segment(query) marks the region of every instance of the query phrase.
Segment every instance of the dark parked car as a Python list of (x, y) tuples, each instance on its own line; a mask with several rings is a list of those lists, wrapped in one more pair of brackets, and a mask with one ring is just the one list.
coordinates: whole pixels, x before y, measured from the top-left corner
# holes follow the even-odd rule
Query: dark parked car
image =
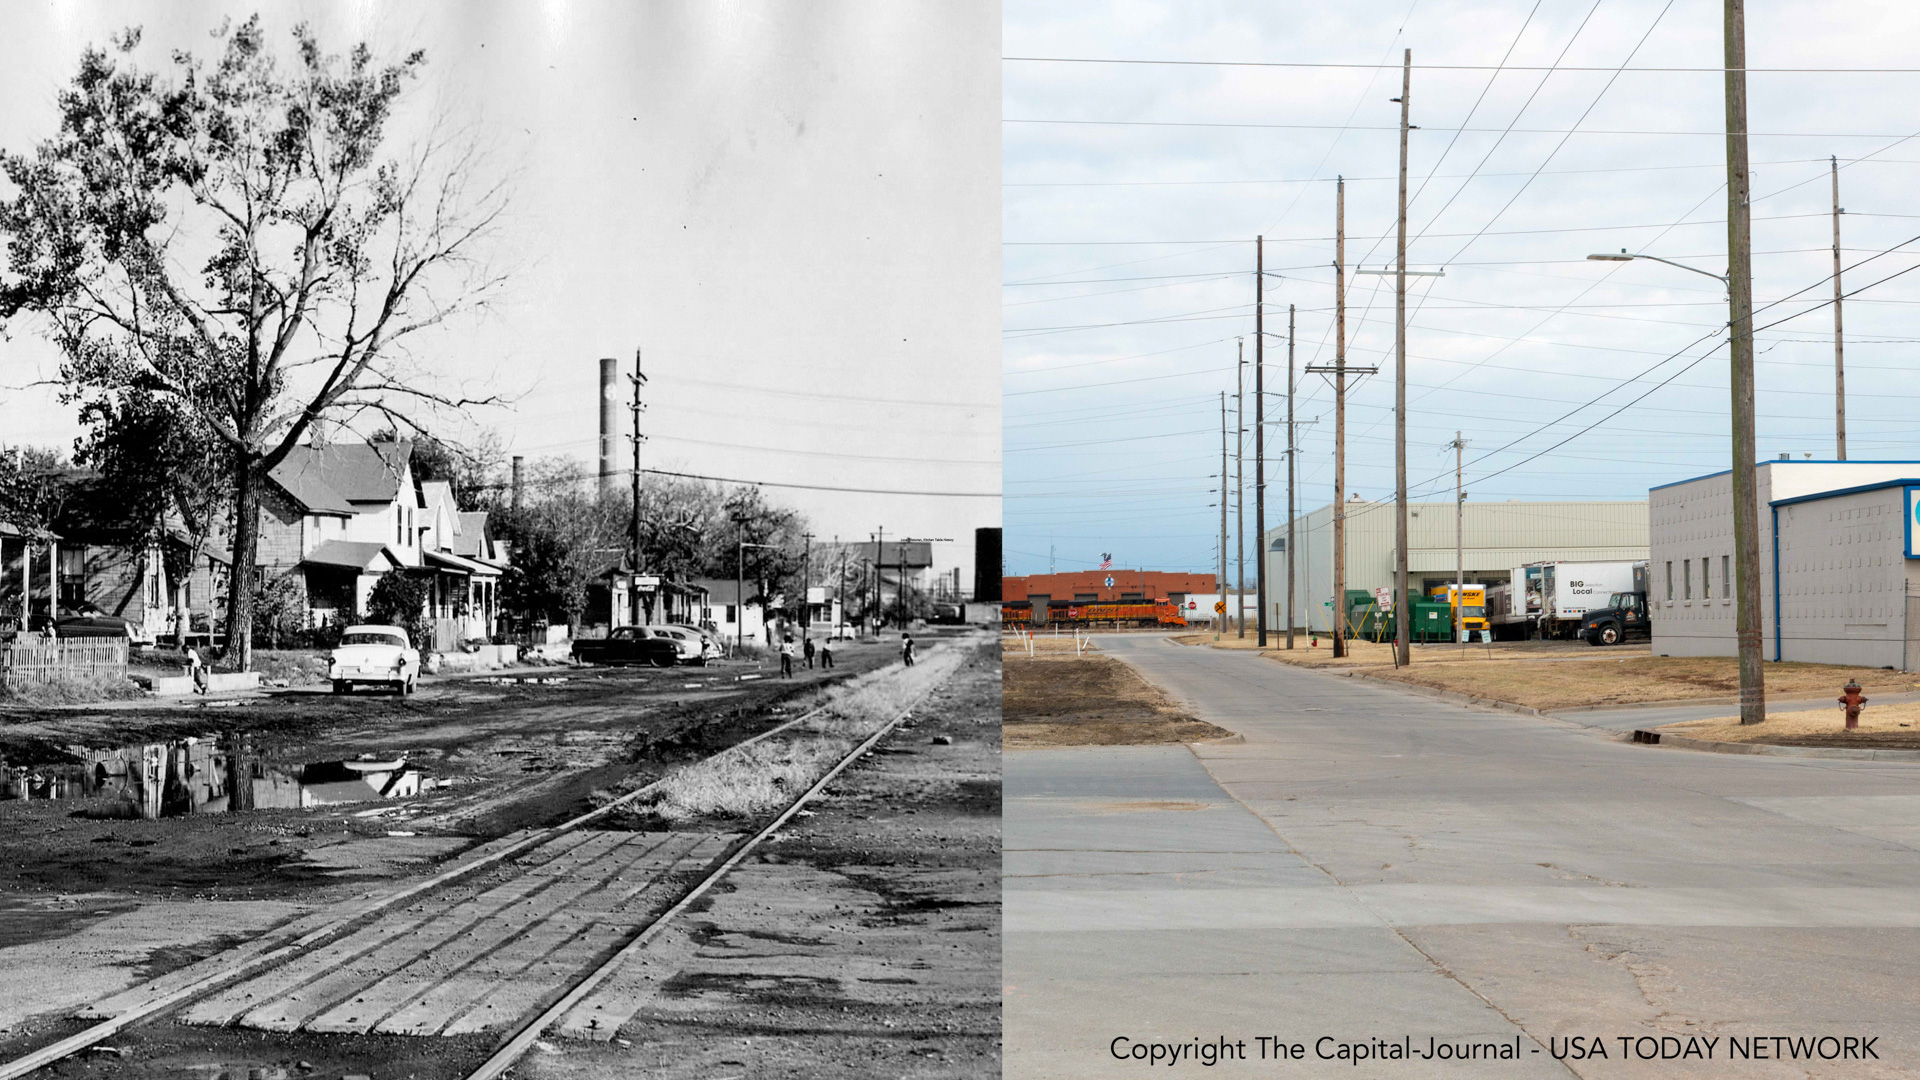
[(578, 662), (600, 664), (649, 664), (655, 667), (671, 667), (678, 661), (682, 644), (676, 639), (637, 626), (615, 628), (605, 639), (577, 639), (572, 643), (571, 656)]
[(139, 638), (129, 620), (115, 616), (100, 614), (65, 615), (53, 621), (52, 630), (55, 637), (63, 639), (94, 638), (106, 638), (124, 640), (132, 642)]

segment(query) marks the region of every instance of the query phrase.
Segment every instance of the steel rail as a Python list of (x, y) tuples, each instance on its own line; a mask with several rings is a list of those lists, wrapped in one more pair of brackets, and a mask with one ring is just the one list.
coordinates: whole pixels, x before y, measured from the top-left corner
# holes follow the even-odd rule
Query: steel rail
[[(0, 1065), (0, 1080), (13, 1080), (82, 1051), (133, 1024), (166, 1011), (241, 978), (245, 978), (290, 957), (331, 942), (359, 928), (365, 920), (401, 902), (543, 845), (629, 804), (659, 787), (675, 774), (671, 773), (594, 809), (480, 857), (464, 862), (398, 891), (370, 899), (337, 918), (286, 943), (202, 977), (40, 1049)], [(695, 765), (719, 759), (828, 711), (829, 706), (822, 705), (702, 759)], [(250, 944), (270, 940), (275, 933), (271, 930)], [(138, 985), (116, 992), (117, 996), (139, 990)]]
[(632, 956), (644, 948), (676, 916), (685, 911), (718, 882), (762, 842), (775, 833), (855, 761), (866, 754), (930, 696), (935, 687), (930, 687), (845, 755), (834, 767), (790, 804), (780, 815), (741, 845), (672, 906), (637, 931), (619, 950), (576, 983), (568, 992), (520, 1028), (492, 1055), (464, 1080), (499, 1080), (535, 1043), (550, 1025), (567, 1013)]

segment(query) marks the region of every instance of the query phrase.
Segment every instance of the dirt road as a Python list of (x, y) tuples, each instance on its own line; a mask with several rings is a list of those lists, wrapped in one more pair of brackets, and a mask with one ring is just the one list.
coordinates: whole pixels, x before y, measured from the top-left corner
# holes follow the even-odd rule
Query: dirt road
[[(0, 802), (4, 880), (0, 905), (0, 1060), (78, 1029), (75, 1008), (367, 891), (371, 882), (404, 882), (486, 837), (582, 808), (592, 788), (636, 775), (655, 775), (797, 713), (812, 691), (776, 680), (728, 681), (718, 668), (698, 687), (690, 672), (623, 672), (541, 685), (446, 684), (411, 701), (291, 696), (240, 706), (265, 758), (335, 751), (368, 736), (471, 780), (368, 818), (364, 806), (128, 821), (75, 817), (72, 802)], [(372, 945), (306, 961), (309, 982), (292, 971), (241, 983), (172, 1020), (128, 1029), (111, 1051), (59, 1067), (95, 1075), (157, 1076), (217, 1067), (228, 1075), (341, 1075), (345, 1072), (451, 1078), (486, 1055), (513, 1018), (659, 901), (727, 844), (726, 833), (705, 836), (601, 832), (591, 847), (532, 876), (546, 883), (524, 895), (526, 877), (480, 878), (349, 938)], [(943, 919), (914, 955), (941, 973), (919, 1005), (930, 1012), (952, 1008), (950, 971), (972, 988), (961, 1027), (939, 1027), (938, 1053), (997, 1054), (998, 888), (997, 668), (980, 648), (973, 669), (942, 692), (941, 731), (960, 731), (905, 782), (927, 807), (854, 851), (873, 856), (857, 879), (878, 896), (870, 919), (910, 924), (922, 906), (963, 910), (964, 917)], [(43, 715), (27, 720), (36, 733), (113, 729), (146, 737), (190, 721), (162, 708), (134, 715)], [(951, 861), (925, 866), (924, 821), (937, 821), (961, 841)], [(787, 853), (782, 843), (770, 861), (737, 871), (745, 883), (709, 900), (716, 911)], [(846, 674), (885, 666), (891, 649), (847, 650)], [(847, 798), (893, 800), (899, 790), (852, 796), (870, 782), (865, 769), (838, 782)], [(784, 902), (822, 887), (818, 881), (774, 883)], [(752, 935), (779, 918), (753, 910), (739, 933)], [(914, 996), (883, 977), (875, 984), (903, 1002)], [(823, 1049), (871, 1056), (834, 1036)], [(87, 887), (48, 890), (62, 872)], [(924, 725), (894, 738), (893, 751), (921, 735)], [(837, 812), (838, 799), (789, 839)], [(886, 1033), (898, 1000), (872, 1026)], [(664, 995), (681, 998), (671, 966)], [(474, 951), (469, 969), (454, 953)]]

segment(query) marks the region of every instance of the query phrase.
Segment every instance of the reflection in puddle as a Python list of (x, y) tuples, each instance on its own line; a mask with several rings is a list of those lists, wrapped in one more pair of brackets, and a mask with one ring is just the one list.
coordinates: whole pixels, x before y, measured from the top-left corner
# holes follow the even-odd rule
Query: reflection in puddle
[[(191, 738), (110, 749), (72, 749), (84, 764), (0, 769), (0, 800), (94, 798), (101, 802), (85, 811), (88, 816), (153, 819), (197, 813), (220, 813), (230, 809), (232, 776), (226, 749), (218, 738)], [(404, 757), (361, 758), (277, 766), (253, 760), (245, 767), (254, 809), (306, 809), (326, 805), (413, 797), (434, 787), (434, 781), (409, 766)]]

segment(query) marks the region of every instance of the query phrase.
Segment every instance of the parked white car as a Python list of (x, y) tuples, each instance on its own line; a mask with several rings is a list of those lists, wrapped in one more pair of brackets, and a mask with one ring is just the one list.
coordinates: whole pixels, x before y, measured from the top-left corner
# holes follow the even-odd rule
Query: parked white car
[(358, 625), (347, 627), (329, 658), (329, 676), (334, 694), (348, 693), (356, 685), (381, 685), (389, 687), (404, 696), (413, 693), (420, 670), (420, 653), (412, 647), (407, 631), (398, 627), (383, 625)]
[(653, 625), (645, 628), (650, 635), (671, 639), (676, 643), (679, 663), (685, 665), (704, 665), (709, 658), (704, 636), (696, 628), (679, 625)]

